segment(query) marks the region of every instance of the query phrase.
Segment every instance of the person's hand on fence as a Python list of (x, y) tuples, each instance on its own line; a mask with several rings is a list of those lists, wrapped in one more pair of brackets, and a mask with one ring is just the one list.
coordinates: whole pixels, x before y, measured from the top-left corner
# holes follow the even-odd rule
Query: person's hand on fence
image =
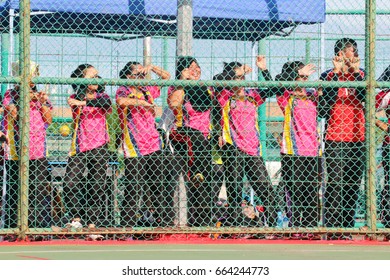
[(234, 70), (236, 74), (236, 76), (241, 77), (252, 72), (252, 68), (250, 66), (245, 64), (240, 67), (234, 69)]
[(187, 80), (189, 80), (191, 75), (190, 72), (191, 71), (187, 68), (185, 69), (181, 72), (182, 79)]
[(69, 98), (68, 101), (68, 103), (71, 107), (76, 106), (84, 106), (86, 105), (86, 101), (81, 101), (73, 98)]
[(344, 59), (340, 56), (335, 56), (332, 61), (334, 67), (333, 70), (334, 73), (340, 73), (342, 70), (342, 68), (344, 64)]
[(304, 76), (308, 77), (313, 74), (316, 70), (315, 71), (316, 66), (313, 64), (308, 64), (306, 65), (300, 69), (298, 71), (299, 76)]
[(37, 92), (36, 95), (37, 101), (41, 103), (42, 104), (47, 104), (48, 100), (48, 94), (47, 96), (46, 92), (40, 91), (41, 92)]
[(146, 75), (150, 73), (152, 71), (153, 67), (153, 66), (152, 64), (148, 64), (150, 65), (143, 66), (143, 68), (141, 72)]
[(260, 55), (256, 57), (256, 66), (262, 71), (267, 70), (267, 68), (266, 57), (264, 55)]
[(359, 57), (352, 57), (354, 58), (350, 59), (350, 66), (353, 70), (355, 73), (359, 73), (360, 69), (360, 63), (361, 61)]
[(148, 72), (144, 73), (146, 75), (150, 73), (151, 72), (155, 73), (155, 74), (161, 78), (161, 79), (166, 80), (170, 79), (170, 74), (169, 72), (165, 70), (160, 67), (156, 66), (152, 64), (149, 65), (143, 68)]
[(6, 143), (7, 145), (9, 142), (9, 140), (8, 135), (7, 135), (0, 131), (0, 144), (3, 149)]

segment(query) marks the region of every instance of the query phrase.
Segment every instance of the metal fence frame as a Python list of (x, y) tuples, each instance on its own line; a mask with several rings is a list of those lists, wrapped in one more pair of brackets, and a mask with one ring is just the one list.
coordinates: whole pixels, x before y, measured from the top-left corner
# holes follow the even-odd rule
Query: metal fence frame
[[(375, 77), (375, 70), (376, 14), (386, 12), (376, 11), (376, 0), (366, 0), (366, 11), (354, 11), (358, 14), (364, 14), (366, 19), (365, 24), (366, 31), (365, 38), (365, 58), (367, 79), (363, 82), (344, 82), (342, 87), (367, 88), (366, 114), (367, 164), (366, 170), (367, 220), (367, 227), (359, 229), (325, 228), (305, 229), (300, 230), (267, 228), (243, 228), (237, 229), (215, 228), (192, 228), (173, 231), (169, 230), (143, 229), (142, 233), (148, 234), (171, 233), (220, 233), (224, 232), (235, 233), (288, 233), (307, 232), (323, 234), (333, 232), (344, 232), (367, 235), (374, 239), (378, 235), (390, 232), (389, 230), (382, 230), (377, 228), (376, 201), (376, 188), (375, 184), (376, 180), (375, 111), (375, 88), (390, 88), (390, 82), (376, 82)], [(21, 165), (20, 174), (21, 182), (20, 211), (17, 234), (23, 239), (30, 234), (57, 234), (52, 232), (39, 232), (33, 229), (29, 229), (27, 216), (28, 210), (26, 206), (28, 201), (29, 169), (29, 124), (29, 83), (42, 84), (88, 84), (92, 80), (86, 79), (36, 77), (32, 79), (29, 77), (30, 61), (30, 0), (20, 0), (20, 31), (19, 35), (20, 51), (19, 57), (21, 68), (20, 77), (0, 76), (0, 83), (20, 84), (21, 88), (22, 104), (21, 109), (22, 123), (21, 132)], [(284, 86), (299, 85), (307, 87), (340, 87), (340, 82), (273, 82), (253, 81), (231, 82), (201, 81), (206, 85), (212, 86), (221, 85), (236, 85), (252, 87), (263, 87), (277, 85)], [(107, 79), (100, 79), (93, 82), (97, 84), (116, 85), (157, 85), (161, 86), (178, 85), (189, 85), (197, 83), (193, 81), (154, 81)], [(118, 230), (114, 233), (139, 233), (139, 230)], [(264, 53), (264, 45), (259, 42), (258, 53)], [(84, 233), (71, 232), (67, 233), (59, 233), (65, 235), (70, 234), (75, 235)], [(306, 47), (310, 49), (310, 39), (306, 40)], [(330, 11), (329, 14), (337, 14), (341, 11)], [(265, 111), (262, 111), (262, 118), (265, 119)], [(5, 230), (4, 234), (14, 232)], [(95, 233), (91, 230), (88, 234)]]

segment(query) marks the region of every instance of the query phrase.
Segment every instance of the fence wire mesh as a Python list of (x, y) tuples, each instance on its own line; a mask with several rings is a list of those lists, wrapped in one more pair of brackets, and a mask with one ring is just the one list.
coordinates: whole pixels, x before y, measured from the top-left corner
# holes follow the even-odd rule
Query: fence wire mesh
[(390, 73), (388, 53), (390, 4), (385, 1), (330, 1), (318, 0), (268, 1), (214, 1), (192, 0), (128, 1), (71, 1), (21, 0), (17, 1), (0, 1), (2, 124), (0, 133), (2, 198), (0, 235), (9, 239), (29, 237), (34, 240), (54, 238), (123, 239), (151, 239), (188, 234), (218, 238), (317, 239), (390, 238), (389, 143), (388, 128)]

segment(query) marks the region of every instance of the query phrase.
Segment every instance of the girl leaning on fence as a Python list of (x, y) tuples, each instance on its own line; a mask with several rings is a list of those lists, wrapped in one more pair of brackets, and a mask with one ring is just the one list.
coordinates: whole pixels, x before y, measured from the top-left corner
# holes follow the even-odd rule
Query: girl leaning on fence
[[(30, 108), (29, 139), (29, 183), (28, 207), (29, 211), (28, 216), (28, 223), (29, 227), (49, 227), (51, 223), (50, 198), (50, 180), (48, 168), (46, 137), (46, 133), (47, 127), (52, 123), (52, 106), (46, 93), (38, 90), (35, 84), (30, 83), (30, 100), (29, 104)], [(6, 165), (7, 191), (5, 213), (5, 227), (14, 228), (17, 226), (17, 220), (18, 204), (20, 192), (20, 163), (21, 135), (20, 118), (21, 104), (20, 87), (17, 85), (12, 89), (7, 90), (3, 98), (4, 114), (2, 122), (2, 128), (8, 140), (8, 150), (6, 153)], [(30, 77), (39, 76), (39, 65), (31, 61), (30, 68)], [(17, 62), (12, 64), (12, 71), (14, 76), (17, 76), (19, 72), (19, 63)]]
[[(318, 94), (317, 90), (298, 87), (287, 88), (277, 94), (277, 102), (284, 115), (283, 136), (281, 147), (282, 180), (286, 189), (291, 204), (289, 208), (291, 211), (290, 224), (294, 227), (314, 227), (318, 226), (319, 212), (318, 194), (320, 181), (320, 170), (319, 157), (321, 152), (317, 122), (317, 116)], [(274, 78), (278, 81), (307, 81), (308, 77), (315, 72), (313, 63), (306, 65), (299, 61), (288, 62), (283, 65), (282, 72)]]
[[(108, 95), (104, 91), (105, 88), (92, 83), (87, 85), (72, 85), (74, 92), (68, 99), (68, 103), (72, 110), (73, 124), (74, 131), (65, 174), (64, 178), (63, 193), (65, 203), (67, 218), (81, 218), (83, 223), (87, 223), (90, 227), (111, 225), (113, 222), (113, 218), (106, 202), (108, 198), (108, 185), (106, 181), (109, 156), (108, 143), (110, 141), (107, 126), (106, 116), (111, 110), (111, 101)], [(71, 73), (71, 78), (99, 78), (97, 69), (89, 64), (81, 64)], [(83, 177), (86, 170), (88, 171), (87, 177)]]
[[(210, 135), (212, 120), (212, 111), (214, 99), (212, 90), (205, 86), (198, 85), (196, 86), (186, 86), (170, 87), (168, 93), (168, 105), (173, 112), (175, 117), (175, 124), (170, 134), (170, 138), (174, 149), (175, 157), (177, 161), (178, 174), (182, 173), (187, 174), (186, 179), (187, 183), (187, 210), (188, 208), (187, 222), (188, 226), (206, 226), (211, 224), (211, 211), (212, 197), (219, 194), (213, 194), (211, 190), (211, 182), (212, 163), (211, 154)], [(196, 59), (188, 56), (184, 56), (177, 59), (176, 72), (176, 79), (181, 80), (199, 80), (201, 75), (201, 69)]]
[[(262, 89), (248, 89), (238, 86), (231, 87), (223, 87), (215, 89), (217, 98), (219, 102), (222, 112), (221, 127), (219, 143), (223, 150), (223, 160), (228, 201), (229, 216), (227, 224), (233, 226), (244, 226), (245, 221), (241, 211), (242, 195), (244, 183), (244, 176), (247, 176), (249, 183), (263, 203), (265, 210), (264, 214), (266, 219), (264, 224), (271, 227), (275, 225), (275, 219), (276, 215), (274, 207), (274, 198), (272, 185), (261, 152), (261, 146), (258, 122), (258, 107), (264, 103), (266, 98), (274, 95), (274, 88)], [(232, 62), (225, 65), (222, 73), (214, 76), (215, 80), (225, 81), (230, 80), (241, 81), (245, 79), (245, 75), (253, 71), (250, 67), (237, 62)], [(265, 56), (257, 57), (256, 65), (262, 73), (266, 80), (272, 80), (266, 66)]]
[[(122, 131), (122, 146), (125, 158), (125, 181), (124, 198), (122, 202), (121, 219), (122, 226), (165, 226), (173, 224), (173, 214), (167, 210), (168, 206), (164, 208), (164, 204), (171, 206), (173, 201), (172, 194), (166, 194), (164, 173), (165, 165), (163, 150), (163, 142), (157, 129), (155, 120), (157, 107), (155, 101), (160, 95), (160, 87), (156, 86), (120, 86), (116, 93), (116, 100)], [(137, 62), (128, 62), (121, 71), (119, 75), (121, 79), (144, 79), (152, 72), (161, 78), (166, 80), (170, 78), (170, 74), (159, 67), (152, 65), (144, 66)], [(139, 206), (141, 200), (141, 208)]]
[[(376, 99), (376, 106), (377, 110), (385, 110), (387, 121), (387, 123), (382, 121), (378, 119), (376, 121), (376, 126), (377, 126), (386, 133), (383, 141), (382, 148), (382, 164), (384, 169), (385, 183), (382, 191), (381, 208), (382, 209), (380, 217), (385, 228), (390, 228), (390, 128), (390, 89), (383, 89), (377, 94)], [(390, 66), (388, 66), (378, 79), (378, 81), (383, 82), (390, 82)], [(390, 239), (390, 234), (387, 234), (385, 238), (388, 242)]]

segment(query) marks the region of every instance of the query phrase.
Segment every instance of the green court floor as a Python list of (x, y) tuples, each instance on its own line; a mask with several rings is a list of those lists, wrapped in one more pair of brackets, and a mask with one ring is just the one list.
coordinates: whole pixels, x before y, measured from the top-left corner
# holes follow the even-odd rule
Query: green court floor
[(185, 260), (202, 260), (206, 259), (227, 260), (289, 260), (293, 259), (298, 260), (390, 260), (390, 244), (361, 245), (340, 243), (312, 244), (195, 244), (138, 244), (119, 243), (118, 245), (29, 245), (14, 245), (0, 246), (0, 260), (19, 260), (38, 259), (42, 260), (46, 259), (55, 260), (149, 260), (153, 259), (160, 260), (170, 260), (174, 259)]

